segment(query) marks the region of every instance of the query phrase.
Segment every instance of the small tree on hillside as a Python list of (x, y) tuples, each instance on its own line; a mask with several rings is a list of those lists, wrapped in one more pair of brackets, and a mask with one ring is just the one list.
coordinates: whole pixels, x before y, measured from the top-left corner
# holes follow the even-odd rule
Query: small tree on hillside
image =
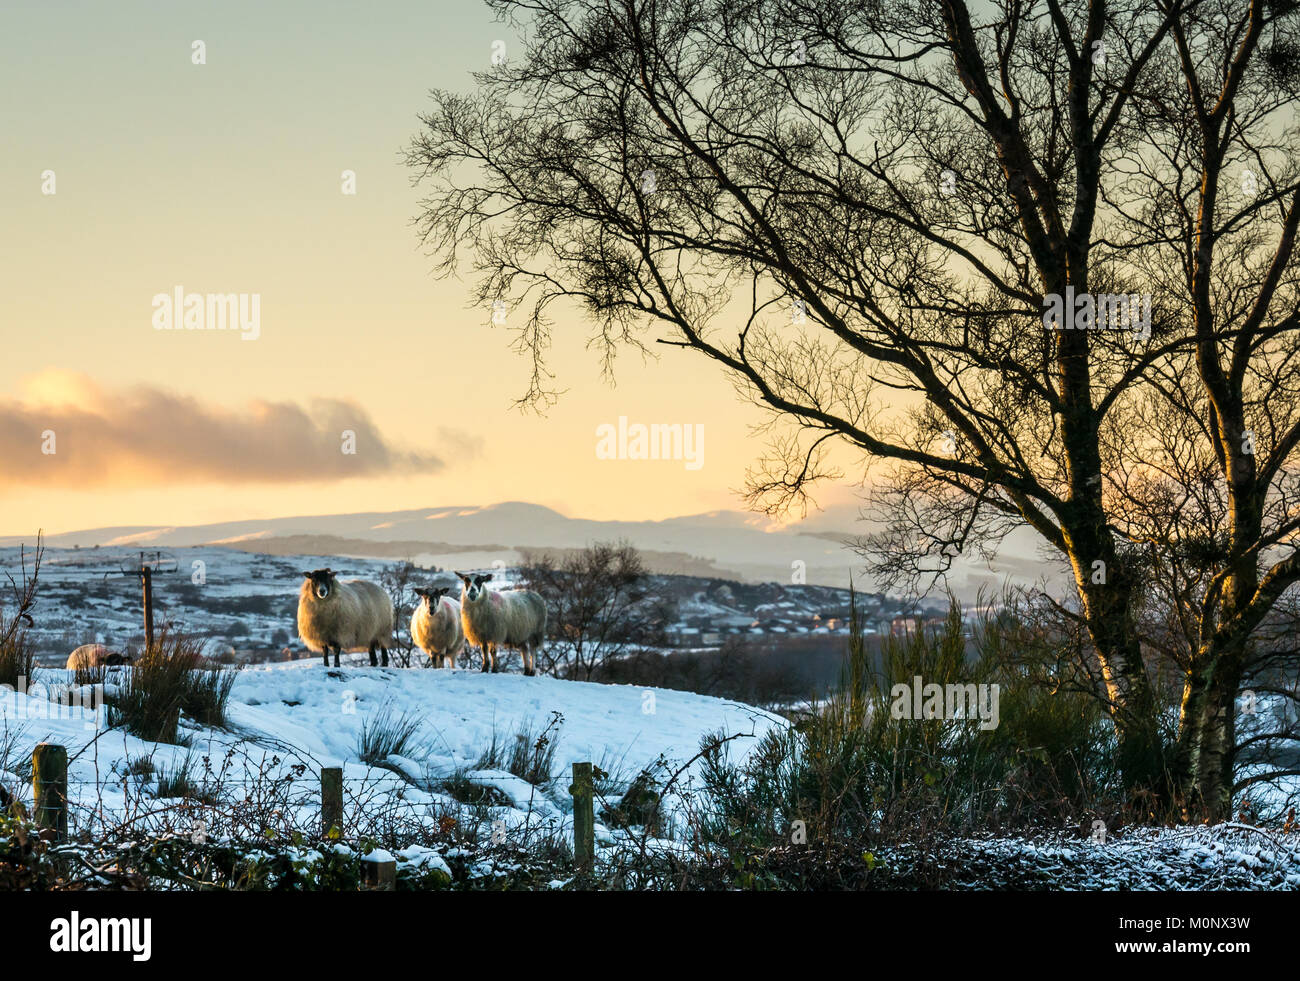
[(664, 642), (665, 606), (650, 595), (647, 571), (637, 550), (626, 541), (614, 543), (597, 543), (559, 558), (546, 552), (524, 552), (522, 576), (528, 586), (541, 594), (547, 604), (549, 644), (538, 654), (542, 669), (552, 674), (589, 680), (598, 667), (613, 659)]
[(386, 590), (393, 604), (395, 620), (393, 634), (394, 648), (392, 652), (396, 664), (403, 667), (410, 667), (414, 643), (409, 631), (410, 618), (418, 599), (414, 592), (417, 583), (417, 576), (421, 570), (407, 560), (395, 563), (385, 569), (379, 577), (380, 585)]

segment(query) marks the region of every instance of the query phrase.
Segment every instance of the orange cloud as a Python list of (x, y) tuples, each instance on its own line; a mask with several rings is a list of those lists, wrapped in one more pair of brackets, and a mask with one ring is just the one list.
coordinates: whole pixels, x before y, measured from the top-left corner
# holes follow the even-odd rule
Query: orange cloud
[[(289, 402), (255, 401), (236, 411), (145, 385), (116, 392), (105, 391), (85, 376), (49, 372), (29, 380), (22, 386), (27, 399), (0, 403), (0, 486), (41, 485), (74, 488), (128, 487), (157, 483), (265, 483), (315, 482), (376, 475), (437, 473), (447, 465), (442, 454), (401, 449), (386, 440), (364, 410), (350, 401), (328, 398), (314, 400), (306, 407)], [(476, 449), (464, 435), (443, 430), (443, 453), (453, 457)]]

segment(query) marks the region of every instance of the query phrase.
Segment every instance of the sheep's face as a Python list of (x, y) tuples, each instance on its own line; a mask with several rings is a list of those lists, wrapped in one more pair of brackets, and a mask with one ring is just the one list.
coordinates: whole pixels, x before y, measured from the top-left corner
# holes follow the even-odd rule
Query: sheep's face
[(463, 583), (462, 596), (464, 601), (472, 604), (481, 600), (488, 593), (488, 588), (484, 584), (492, 578), (492, 574), (479, 575), (472, 578), (462, 574), (458, 574)]
[(303, 572), (303, 576), (311, 582), (311, 591), (317, 600), (323, 601), (327, 599), (333, 594), (336, 583), (336, 575), (329, 569), (322, 569), (309, 572)]
[(449, 588), (427, 589), (417, 588), (415, 591), (417, 595), (421, 597), (428, 612), (432, 613), (436, 611), (441, 598), (449, 592)]

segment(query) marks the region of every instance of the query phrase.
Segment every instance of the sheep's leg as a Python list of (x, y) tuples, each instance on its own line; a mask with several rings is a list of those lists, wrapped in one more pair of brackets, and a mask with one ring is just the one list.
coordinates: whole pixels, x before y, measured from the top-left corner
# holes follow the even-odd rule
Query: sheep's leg
[(341, 646), (335, 643), (334, 648), (334, 668), (340, 668)]
[(482, 666), (482, 672), (487, 674), (491, 669), (489, 649), (488, 644), (483, 644), (481, 648), (483, 657)]
[(330, 645), (328, 644), (323, 645), (322, 654), (325, 669), (329, 667), (329, 663)]
[(376, 644), (372, 641), (369, 646), (369, 653), (370, 665), (373, 667), (378, 665), (378, 660), (376, 654)]
[(523, 662), (523, 672), (525, 676), (532, 676), (535, 674), (534, 663), (531, 644), (525, 644), (521, 649), (521, 654)]
[(387, 667), (389, 663), (389, 655), (387, 647), (381, 647), (382, 658), (381, 663), (383, 667)]
[(499, 649), (497, 645), (492, 645), (492, 673), (498, 673), (499, 669), (499, 663), (498, 659)]

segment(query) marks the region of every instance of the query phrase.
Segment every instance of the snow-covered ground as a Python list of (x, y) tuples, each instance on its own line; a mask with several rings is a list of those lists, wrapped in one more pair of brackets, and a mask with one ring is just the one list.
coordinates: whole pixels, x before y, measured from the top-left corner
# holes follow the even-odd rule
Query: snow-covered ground
[(945, 888), (995, 890), (1051, 890), (1055, 891), (1300, 890), (1300, 836), (1234, 823), (1174, 828), (1133, 828), (1116, 835), (1097, 835), (1097, 840), (1046, 836), (1034, 838), (976, 838), (952, 840), (930, 847), (912, 845), (884, 848), (874, 857), (900, 879), (942, 877)]
[[(371, 668), (362, 654), (335, 670), (316, 661), (280, 663), (240, 670), (230, 700), (228, 729), (201, 728), (182, 718), (182, 735), (188, 747), (143, 742), (121, 731), (97, 727), (92, 715), (76, 707), (69, 711), (49, 700), (69, 674), (58, 669), (41, 672), (44, 683), (27, 693), (5, 692), (0, 699), (0, 781), (13, 794), (31, 800), (23, 767), (37, 741), (57, 742), (69, 750), (70, 831), (149, 825), (150, 814), (169, 803), (156, 800), (157, 775), (176, 771), (189, 759), (195, 781), (219, 783), (223, 803), (210, 814), (196, 812), (195, 820), (237, 822), (240, 814), (216, 815), (223, 806), (251, 814), (259, 805), (286, 819), (286, 827), (311, 828), (319, 819), (319, 772), (322, 767), (343, 767), (346, 830), (365, 835), (399, 812), (404, 820), (434, 822), (461, 806), (445, 786), (449, 778), (492, 789), (492, 808), (478, 817), (510, 828), (524, 823), (571, 834), (570, 769), (574, 762), (590, 761), (610, 774), (609, 793), (627, 784), (641, 769), (663, 758), (672, 772), (697, 754), (701, 740), (712, 733), (754, 734), (729, 743), (730, 756), (742, 759), (764, 733), (785, 722), (756, 708), (691, 693), (458, 670)], [(475, 769), (493, 741), (508, 749), (521, 727), (538, 736), (556, 717), (551, 736), (556, 745), (551, 784), (538, 788), (501, 769)], [(361, 762), (359, 745), (362, 729), (382, 712), (418, 723), (412, 746), (380, 767)]]

